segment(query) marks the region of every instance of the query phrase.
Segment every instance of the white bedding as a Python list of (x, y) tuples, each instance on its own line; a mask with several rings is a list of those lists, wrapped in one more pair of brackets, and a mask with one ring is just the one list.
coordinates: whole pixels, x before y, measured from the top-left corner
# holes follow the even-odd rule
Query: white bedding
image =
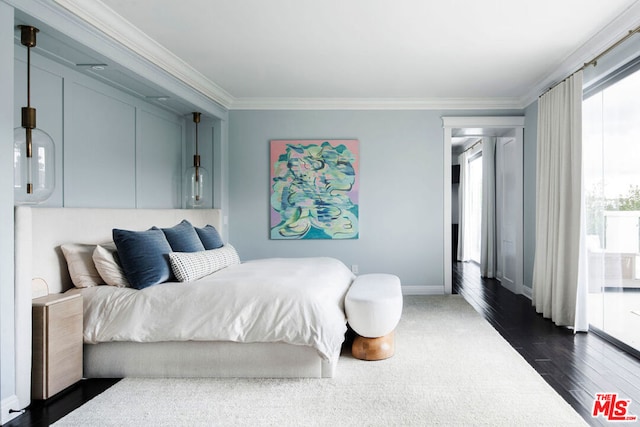
[(310, 346), (316, 349), (322, 357), (329, 360), (339, 355), (346, 328), (344, 309), (344, 297), (355, 276), (343, 263), (334, 258), (275, 258), (251, 261), (228, 267), (194, 282), (160, 284), (139, 290), (109, 286), (99, 286), (77, 290), (84, 296), (84, 343), (96, 343), (114, 341), (154, 342), (169, 341), (190, 341), (283, 342), (290, 344)]

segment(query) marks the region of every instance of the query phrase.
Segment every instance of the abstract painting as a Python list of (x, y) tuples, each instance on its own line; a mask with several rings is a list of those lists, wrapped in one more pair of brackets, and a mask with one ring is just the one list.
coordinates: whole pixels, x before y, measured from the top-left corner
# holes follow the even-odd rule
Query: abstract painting
[(358, 140), (272, 140), (270, 148), (271, 175), (270, 180), (271, 192), (270, 235), (271, 239), (357, 239), (359, 234), (358, 176), (359, 164), (359, 147)]

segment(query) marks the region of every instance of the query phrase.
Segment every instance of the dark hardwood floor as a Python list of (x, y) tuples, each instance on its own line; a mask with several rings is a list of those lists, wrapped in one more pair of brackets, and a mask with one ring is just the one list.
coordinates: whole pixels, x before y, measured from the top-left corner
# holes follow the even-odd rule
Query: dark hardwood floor
[(84, 380), (62, 391), (49, 399), (33, 401), (23, 414), (2, 426), (4, 427), (42, 427), (51, 425), (67, 414), (78, 408), (83, 404), (104, 391), (119, 381), (119, 379), (93, 379), (89, 380)]
[[(529, 299), (521, 295), (516, 295), (502, 287), (498, 281), (481, 279), (478, 266), (470, 263), (456, 263), (453, 273), (454, 292), (459, 293), (474, 307), (589, 424), (596, 426), (611, 425), (602, 416), (593, 419), (592, 412), (596, 393), (618, 393), (619, 399), (631, 399), (628, 414), (640, 416), (640, 360), (618, 348), (592, 333), (573, 334), (569, 329), (558, 327), (535, 312)], [(115, 380), (84, 380), (46, 401), (35, 401), (24, 414), (5, 425), (7, 427), (48, 426), (119, 381)]]

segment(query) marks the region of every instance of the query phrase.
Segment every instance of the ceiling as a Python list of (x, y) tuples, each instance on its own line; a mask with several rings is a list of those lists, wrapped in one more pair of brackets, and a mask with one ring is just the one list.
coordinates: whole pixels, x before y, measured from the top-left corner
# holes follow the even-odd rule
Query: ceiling
[[(554, 74), (590, 41), (598, 37), (611, 22), (631, 13), (638, 14), (640, 0), (539, 0), (535, 1), (467, 0), (430, 1), (420, 0), (239, 0), (107, 0), (88, 2), (81, 0), (54, 0), (116, 39), (130, 30), (139, 31), (123, 42), (142, 54), (159, 51), (162, 55), (150, 59), (157, 63), (168, 64), (168, 71), (175, 74), (177, 70), (198, 83), (199, 91), (208, 92), (226, 108), (248, 108), (262, 105), (295, 104), (349, 101), (366, 103), (389, 101), (418, 105), (469, 105), (523, 108), (551, 83), (567, 76)], [(634, 16), (632, 21), (640, 22), (640, 16)], [(591, 60), (583, 56), (579, 61)]]

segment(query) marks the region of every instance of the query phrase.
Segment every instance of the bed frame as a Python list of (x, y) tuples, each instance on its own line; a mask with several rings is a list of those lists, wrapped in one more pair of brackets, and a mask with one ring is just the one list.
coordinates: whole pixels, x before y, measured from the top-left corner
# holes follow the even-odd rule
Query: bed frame
[[(31, 353), (31, 283), (34, 278), (46, 281), (49, 293), (65, 292), (73, 287), (60, 246), (65, 243), (81, 243), (96, 244), (111, 241), (112, 228), (144, 230), (152, 226), (171, 227), (185, 218), (199, 228), (209, 223), (222, 231), (222, 212), (217, 209), (184, 210), (180, 209), (108, 209), (86, 208), (41, 208), (17, 207), (15, 213), (16, 310), (22, 312), (15, 317), (25, 320), (18, 335), (23, 337), (22, 342), (16, 344), (21, 355)], [(334, 363), (327, 362), (312, 348), (281, 343), (187, 342), (150, 343), (114, 342), (84, 345), (84, 377), (92, 378), (159, 377), (333, 377), (338, 356), (333, 358)], [(29, 326), (25, 331), (25, 321)], [(23, 335), (28, 334), (28, 341)]]

